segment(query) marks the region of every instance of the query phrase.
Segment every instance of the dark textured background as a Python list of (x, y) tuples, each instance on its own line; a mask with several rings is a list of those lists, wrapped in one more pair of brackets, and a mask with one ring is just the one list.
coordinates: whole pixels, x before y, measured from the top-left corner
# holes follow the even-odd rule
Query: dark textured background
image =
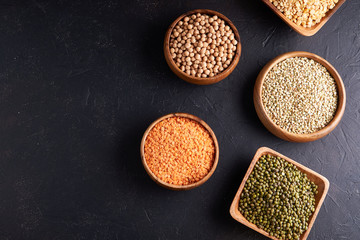
[[(156, 0), (112, 1), (46, 1), (0, 1), (0, 239), (226, 239), (266, 239), (263, 236), (235, 221), (228, 215), (231, 202), (257, 147), (268, 146), (315, 170), (329, 179), (331, 187), (308, 239), (360, 239), (360, 26), (360, 4), (358, 0), (348, 0), (314, 37), (305, 37), (294, 32), (260, 1), (160, 1)], [(331, 134), (318, 141), (303, 144), (286, 142), (275, 137), (266, 130), (256, 116), (252, 101), (252, 93), (255, 79), (261, 68), (271, 59), (286, 51), (303, 50), (318, 54), (333, 64), (343, 78), (347, 93), (347, 106), (342, 122)], [(170, 112), (189, 112), (202, 118), (214, 129), (220, 143), (220, 158), (218, 168), (208, 182), (199, 188), (184, 192), (175, 192), (158, 187), (147, 175), (141, 164), (139, 149), (142, 134), (150, 123), (157, 118)], [(239, 65), (228, 78), (217, 84), (209, 86), (198, 86), (189, 84), (176, 77), (167, 66), (163, 56), (162, 47), (165, 31), (172, 21), (182, 13), (197, 8), (208, 8), (221, 12), (233, 21), (240, 34), (243, 50)]]

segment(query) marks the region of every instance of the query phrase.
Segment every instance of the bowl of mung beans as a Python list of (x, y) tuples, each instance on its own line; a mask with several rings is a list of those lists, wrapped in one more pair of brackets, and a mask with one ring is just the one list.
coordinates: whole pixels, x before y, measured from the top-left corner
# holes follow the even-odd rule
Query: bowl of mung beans
[(181, 15), (171, 24), (166, 33), (164, 41), (164, 53), (166, 61), (172, 71), (180, 78), (186, 81), (194, 84), (203, 85), (213, 84), (222, 80), (228, 76), (235, 68), (239, 61), (241, 51), (240, 36), (234, 24), (225, 16), (215, 11), (206, 9), (197, 9)]
[(269, 131), (278, 137), (288, 141), (299, 142), (307, 142), (319, 139), (329, 134), (339, 123), (344, 113), (346, 100), (346, 95), (344, 85), (340, 76), (334, 67), (324, 59), (312, 53), (299, 51), (286, 53), (279, 56), (272, 60), (262, 69), (257, 78), (254, 89), (254, 103), (257, 114), (260, 120)]
[(193, 115), (186, 113), (174, 113), (163, 116), (156, 120), (148, 127), (143, 136), (141, 143), (140, 150), (142, 162), (145, 169), (149, 176), (158, 184), (163, 187), (173, 190), (188, 190), (199, 186), (206, 182), (211, 176), (217, 167), (219, 156), (219, 146), (215, 135), (211, 128), (201, 119)]
[(267, 147), (263, 147), (258, 149), (233, 200), (230, 209), (230, 213), (233, 218), (239, 222), (268, 237), (275, 240), (305, 240), (308, 236), (327, 193), (329, 188), (329, 182), (326, 178), (312, 170), (289, 158)]
[(317, 33), (322, 27), (330, 18), (341, 6), (346, 0), (311, 0), (307, 1), (297, 0), (292, 1), (284, 0), (263, 0), (264, 3), (269, 7), (286, 23), (297, 32), (305, 36), (311, 36)]

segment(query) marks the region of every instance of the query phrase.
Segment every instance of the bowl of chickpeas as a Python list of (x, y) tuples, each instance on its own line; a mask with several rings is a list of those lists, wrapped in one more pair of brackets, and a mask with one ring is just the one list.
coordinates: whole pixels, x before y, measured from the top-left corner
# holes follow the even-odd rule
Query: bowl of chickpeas
[(234, 24), (225, 16), (215, 11), (206, 9), (198, 9), (182, 14), (171, 24), (166, 33), (164, 43), (164, 53), (166, 61), (172, 71), (180, 78), (190, 83), (201, 85), (207, 85), (216, 83), (224, 79), (234, 70), (240, 59), (241, 51), (240, 36)]

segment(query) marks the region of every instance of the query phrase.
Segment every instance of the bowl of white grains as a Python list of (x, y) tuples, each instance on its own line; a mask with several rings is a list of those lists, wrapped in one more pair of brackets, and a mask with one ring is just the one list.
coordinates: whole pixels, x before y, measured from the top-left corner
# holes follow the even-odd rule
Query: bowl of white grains
[(331, 132), (337, 126), (341, 119), (345, 110), (346, 96), (344, 85), (340, 75), (332, 65), (324, 59), (312, 53), (296, 51), (283, 54), (270, 61), (261, 71), (257, 78), (254, 89), (254, 103), (257, 114), (261, 121), (270, 132), (282, 139), (295, 142), (307, 142), (316, 140), (325, 136)]
[(164, 41), (164, 53), (167, 64), (176, 75), (182, 79), (193, 84), (204, 85), (212, 84), (220, 81), (227, 77), (235, 68), (239, 61), (241, 51), (240, 36), (234, 24), (225, 16), (215, 11), (204, 9), (198, 9), (186, 13), (180, 16), (171, 24), (166, 33)]
[(312, 1), (295, 0), (291, 1), (285, 0), (261, 0), (269, 7), (283, 20), (291, 27), (297, 32), (305, 36), (311, 36), (318, 32), (322, 27), (330, 18), (341, 6), (346, 0), (320, 0)]

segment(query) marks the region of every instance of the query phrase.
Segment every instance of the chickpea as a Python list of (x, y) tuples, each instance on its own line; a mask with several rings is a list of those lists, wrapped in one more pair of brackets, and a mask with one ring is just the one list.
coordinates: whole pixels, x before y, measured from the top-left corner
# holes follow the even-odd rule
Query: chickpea
[(198, 13), (190, 16), (186, 16), (175, 26), (170, 38), (169, 50), (172, 58), (180, 69), (182, 71), (189, 75), (203, 78), (216, 76), (229, 66), (230, 66), (237, 44), (234, 34), (230, 26), (226, 25), (225, 21), (216, 16), (210, 16)]

